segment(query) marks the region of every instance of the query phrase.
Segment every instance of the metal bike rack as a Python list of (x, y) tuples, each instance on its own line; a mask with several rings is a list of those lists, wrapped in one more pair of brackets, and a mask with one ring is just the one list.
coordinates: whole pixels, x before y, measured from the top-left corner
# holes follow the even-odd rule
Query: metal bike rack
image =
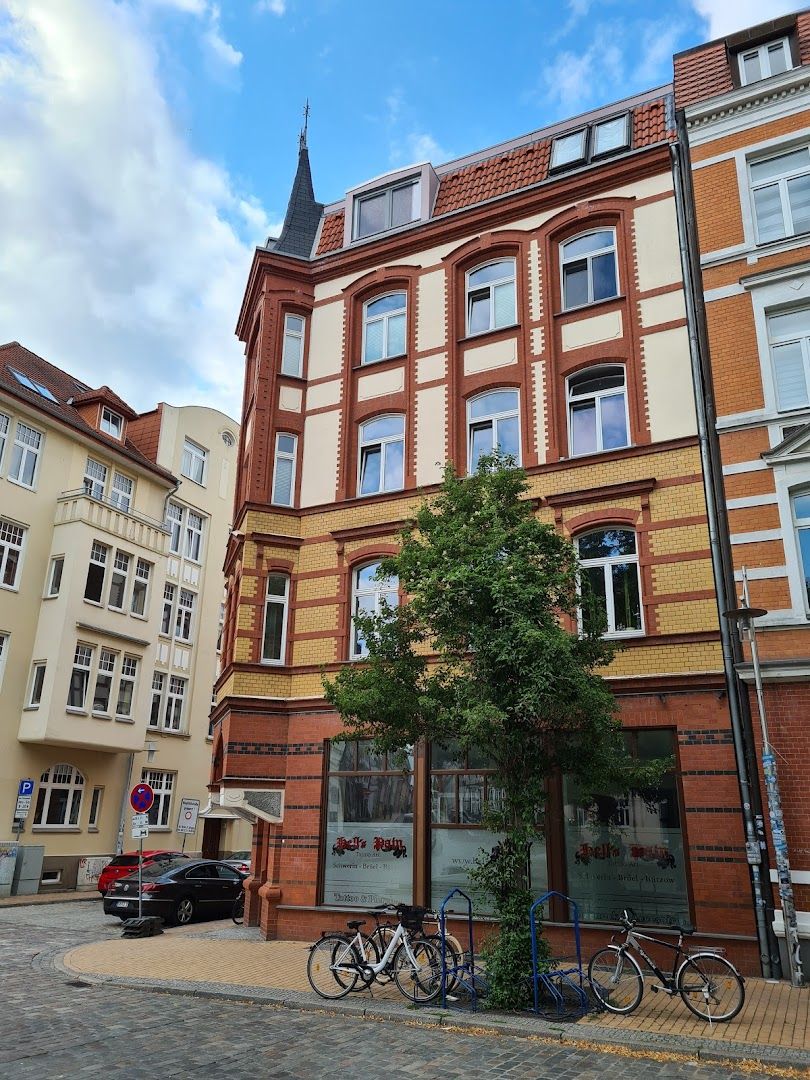
[[(534, 1012), (540, 1014), (540, 985), (547, 991), (553, 1002), (558, 1016), (578, 1014), (583, 1016), (590, 1007), (589, 998), (585, 988), (585, 975), (582, 968), (582, 962), (579, 911), (578, 905), (572, 898), (553, 889), (535, 900), (529, 912), (532, 949), (532, 976), (534, 1007)], [(576, 965), (557, 967), (550, 971), (538, 971), (539, 961), (537, 947), (537, 924), (536, 911), (544, 905), (550, 898), (555, 896), (566, 902), (573, 911), (573, 927), (575, 943)], [(563, 990), (568, 991), (568, 1001), (563, 994)]]
[[(441, 993), (442, 1007), (447, 1009), (447, 984), (451, 976), (457, 980), (456, 985), (466, 991), (470, 999), (470, 1007), (474, 1012), (477, 1008), (478, 1000), (484, 988), (484, 983), (480, 975), (475, 973), (475, 952), (473, 930), (473, 912), (472, 901), (469, 895), (459, 888), (454, 888), (445, 898), (441, 905), (439, 913), (439, 927), (441, 938), (442, 972), (442, 989)], [(463, 954), (461, 963), (448, 966), (448, 952), (446, 943), (447, 933), (447, 905), (455, 895), (463, 898), (467, 906), (467, 927), (468, 945)]]

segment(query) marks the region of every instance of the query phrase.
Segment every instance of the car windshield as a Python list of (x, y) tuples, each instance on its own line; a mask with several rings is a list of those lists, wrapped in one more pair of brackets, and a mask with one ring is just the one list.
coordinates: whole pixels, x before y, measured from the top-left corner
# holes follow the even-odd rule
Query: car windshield
[(251, 852), (246, 850), (234, 852), (229, 858), (232, 860), (238, 860), (249, 861), (251, 856)]
[(187, 860), (178, 858), (174, 858), (170, 860), (164, 860), (143, 866), (142, 875), (143, 879), (155, 879), (187, 865)]
[(137, 867), (138, 863), (138, 855), (120, 855), (111, 860), (111, 861), (108, 865), (112, 867), (128, 867), (130, 866)]

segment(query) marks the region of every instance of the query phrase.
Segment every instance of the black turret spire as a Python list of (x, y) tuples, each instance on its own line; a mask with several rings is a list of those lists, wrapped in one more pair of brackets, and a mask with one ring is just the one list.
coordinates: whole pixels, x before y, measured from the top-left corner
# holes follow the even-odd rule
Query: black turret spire
[(308, 120), (310, 109), (308, 100), (304, 108), (304, 121), (299, 137), (299, 150), (298, 165), (289, 201), (281, 234), (274, 246), (276, 252), (308, 258), (311, 253), (324, 205), (315, 200), (308, 155), (307, 140)]

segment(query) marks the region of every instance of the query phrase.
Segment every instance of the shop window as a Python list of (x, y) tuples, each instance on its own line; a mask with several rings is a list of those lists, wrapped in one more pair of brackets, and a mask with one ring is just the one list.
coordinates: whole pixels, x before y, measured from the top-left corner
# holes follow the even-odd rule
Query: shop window
[(515, 260), (511, 258), (495, 261), (466, 272), (466, 285), (467, 334), (471, 336), (499, 328), (514, 325), (516, 321)]
[(288, 312), (285, 316), (282, 350), (281, 374), (300, 378), (302, 372), (304, 345), (305, 321), (303, 317)]
[(350, 642), (350, 659), (361, 659), (367, 655), (368, 649), (363, 630), (356, 621), (356, 615), (380, 615), (388, 608), (397, 607), (399, 602), (398, 587), (398, 579), (394, 576), (380, 580), (376, 576), (381, 564), (377, 561), (354, 570), (352, 578), (352, 612)]
[(328, 764), (323, 903), (345, 906), (366, 907), (389, 903), (411, 903), (413, 892), (413, 754), (389, 755), (376, 753), (367, 741), (347, 741), (330, 743)]
[(52, 766), (41, 774), (34, 817), (34, 826), (69, 827), (78, 825), (84, 784), (84, 778), (77, 768), (67, 764), (61, 763)]
[(367, 364), (386, 359), (404, 355), (406, 351), (406, 292), (397, 292), (368, 301), (363, 308), (363, 332), (362, 363)]
[(561, 245), (562, 293), (564, 310), (569, 310), (618, 296), (618, 283), (615, 230), (606, 229), (588, 233), (574, 238)]
[[(628, 636), (643, 632), (638, 559), (635, 531), (629, 529), (605, 528), (590, 532), (579, 537), (577, 541), (584, 590), (591, 602), (582, 611), (582, 626), (589, 631), (600, 626), (607, 637)], [(599, 620), (595, 628), (591, 620)]]
[(481, 457), (496, 452), (511, 456), (518, 465), (521, 459), (520, 448), (518, 409), (519, 394), (517, 390), (506, 389), (489, 392), (470, 400), (467, 407), (468, 449), (468, 472), (474, 473)]
[(358, 495), (366, 495), (401, 490), (404, 485), (404, 456), (405, 416), (395, 415), (376, 418), (360, 425)]
[[(636, 794), (620, 793), (599, 794), (586, 803), (571, 778), (564, 779), (564, 825), (568, 894), (575, 897), (580, 907), (580, 917), (590, 921), (615, 923), (624, 908), (631, 907), (641, 923), (668, 925), (689, 919), (684, 850), (676, 779), (673, 771), (665, 775), (657, 789)], [(624, 733), (631, 754), (642, 761), (670, 757), (675, 753), (675, 737), (672, 731), (659, 729)]]
[(803, 146), (778, 155), (750, 162), (749, 166), (751, 187), (757, 230), (757, 239), (760, 244), (804, 233), (810, 231), (810, 147)]
[(625, 447), (629, 443), (628, 432), (627, 403), (624, 368), (617, 366), (590, 369), (571, 377), (568, 382), (569, 426), (570, 454), (576, 456)]
[(284, 662), (287, 629), (289, 594), (289, 576), (279, 573), (270, 573), (267, 578), (262, 656), (262, 663), (280, 664)]

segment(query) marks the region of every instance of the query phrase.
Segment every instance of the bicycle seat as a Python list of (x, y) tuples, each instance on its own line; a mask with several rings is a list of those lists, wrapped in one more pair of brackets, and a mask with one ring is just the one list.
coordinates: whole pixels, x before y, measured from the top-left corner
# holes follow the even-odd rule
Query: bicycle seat
[(671, 930), (680, 932), (685, 937), (691, 936), (695, 931), (695, 927), (690, 924), (672, 924), (670, 927)]
[(365, 920), (355, 920), (347, 922), (348, 929), (357, 930), (362, 926), (365, 925)]

